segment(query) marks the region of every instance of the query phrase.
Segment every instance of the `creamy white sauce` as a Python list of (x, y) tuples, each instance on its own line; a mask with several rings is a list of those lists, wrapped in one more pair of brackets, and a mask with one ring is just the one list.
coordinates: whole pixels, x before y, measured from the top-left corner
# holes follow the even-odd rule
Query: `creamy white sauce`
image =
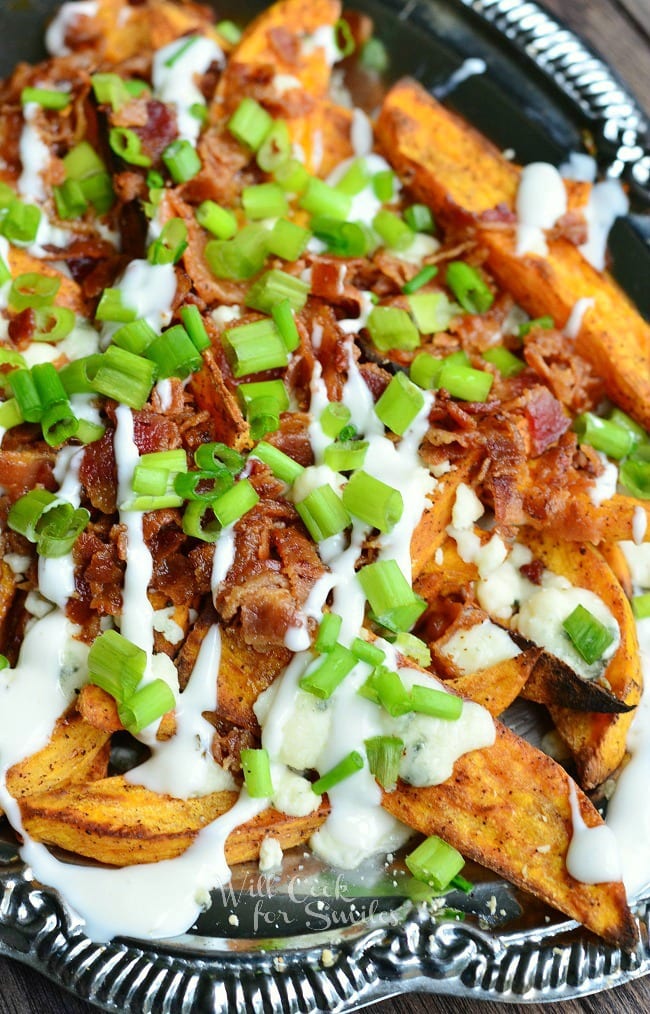
[(303, 37), (301, 44), (302, 52), (304, 56), (308, 56), (312, 54), (315, 49), (320, 49), (328, 66), (332, 66), (340, 60), (342, 55), (336, 40), (336, 32), (333, 26), (329, 25), (325, 25), (318, 28), (312, 33)]
[(608, 460), (607, 456), (600, 452), (599, 455), (603, 466), (603, 470), (602, 474), (594, 479), (591, 484), (589, 490), (589, 496), (592, 503), (596, 506), (598, 506), (616, 494), (618, 478), (618, 469), (616, 465)]
[[(68, 599), (75, 593), (75, 569), (72, 551), (58, 557), (38, 557), (38, 582), (40, 594), (64, 610)], [(79, 471), (85, 449), (71, 446), (66, 446), (59, 452), (53, 474), (59, 485), (58, 496), (71, 504), (76, 508), (80, 506), (81, 492), (81, 483), (79, 477)]]
[(636, 545), (640, 545), (644, 541), (647, 530), (648, 520), (648, 516), (645, 510), (641, 506), (636, 506), (633, 513), (632, 528), (633, 541)]
[[(176, 276), (173, 264), (152, 265), (145, 260), (132, 260), (115, 287), (120, 291), (123, 305), (135, 311), (138, 319), (145, 319), (158, 334), (170, 322), (173, 302), (176, 294)], [(104, 322), (102, 329), (102, 342), (106, 347), (112, 335), (121, 325), (114, 322)]]
[(626, 540), (619, 543), (624, 555), (630, 571), (631, 578), (635, 588), (642, 589), (650, 589), (650, 542), (644, 542), (638, 545), (631, 541)]
[(281, 869), (283, 858), (283, 851), (277, 839), (267, 835), (263, 840), (260, 847), (259, 866), (260, 873), (266, 874)]
[[(152, 69), (152, 81), (155, 95), (158, 99), (174, 108), (176, 113), (179, 137), (195, 144), (200, 132), (201, 122), (190, 110), (193, 105), (206, 106), (205, 98), (196, 84), (196, 78), (204, 75), (213, 62), (221, 67), (224, 63), (224, 54), (215, 41), (203, 36), (185, 37), (170, 43), (155, 53)], [(172, 66), (166, 65), (173, 60)]]
[(605, 267), (607, 244), (609, 233), (616, 219), (627, 214), (629, 207), (629, 201), (619, 180), (608, 179), (594, 185), (583, 213), (587, 222), (588, 232), (588, 240), (578, 248), (595, 269), (602, 271)]
[(557, 221), (567, 211), (567, 199), (565, 185), (556, 168), (548, 163), (538, 162), (526, 166), (522, 171), (516, 199), (516, 210), (518, 219), (516, 251), (517, 257), (530, 253), (544, 256), (548, 251), (544, 231), (553, 227)]
[(503, 628), (486, 619), (468, 628), (457, 631), (440, 647), (441, 652), (455, 664), (462, 674), (470, 674), (485, 668), (491, 667), (519, 655), (521, 651)]
[(566, 859), (566, 869), (572, 877), (586, 884), (595, 884), (622, 880), (621, 859), (616, 837), (611, 828), (603, 824), (592, 827), (587, 826), (582, 817), (574, 783), (569, 780), (569, 798), (571, 806), (573, 826), (572, 836)]
[(236, 545), (235, 522), (221, 529), (219, 537), (215, 543), (211, 579), (212, 598), (215, 599), (235, 559)]
[(22, 171), (17, 183), (18, 192), (23, 198), (37, 202), (45, 200), (46, 192), (42, 174), (48, 167), (50, 160), (50, 150), (41, 137), (35, 122), (40, 110), (40, 106), (33, 102), (24, 103), (23, 110), (24, 125), (20, 135), (19, 149)]
[(354, 152), (356, 157), (365, 156), (369, 155), (372, 151), (374, 138), (373, 133), (372, 124), (369, 118), (361, 108), (355, 106), (352, 111), (352, 123), (350, 133), (350, 138)]
[(584, 316), (589, 309), (594, 306), (594, 299), (591, 297), (584, 297), (576, 301), (571, 311), (563, 332), (566, 337), (572, 339), (576, 339), (582, 326)]
[(487, 71), (487, 65), (481, 58), (467, 58), (463, 62), (447, 79), (447, 80), (433, 89), (436, 98), (441, 99), (448, 95), (467, 79), (474, 76), (481, 75)]
[(67, 2), (62, 5), (48, 27), (45, 36), (45, 43), (48, 53), (53, 56), (69, 56), (71, 52), (65, 41), (68, 29), (72, 27), (80, 16), (95, 17), (99, 11), (99, 4), (94, 0), (76, 0), (76, 2)]

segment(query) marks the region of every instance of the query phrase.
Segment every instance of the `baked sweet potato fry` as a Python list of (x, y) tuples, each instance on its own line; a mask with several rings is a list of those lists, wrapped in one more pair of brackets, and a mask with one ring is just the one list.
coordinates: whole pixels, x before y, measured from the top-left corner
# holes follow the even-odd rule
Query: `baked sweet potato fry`
[[(185, 800), (160, 795), (144, 787), (130, 784), (121, 775), (88, 784), (37, 794), (21, 800), (21, 811), (25, 828), (35, 839), (108, 864), (123, 866), (175, 858), (189, 847), (199, 831), (231, 808), (237, 800), (237, 793), (224, 791)], [(262, 839), (271, 832), (284, 849), (304, 842), (322, 822), (328, 811), (325, 804), (307, 817), (290, 817), (270, 809), (234, 830), (229, 837), (226, 846), (226, 860), (231, 864), (257, 859)]]
[(485, 707), (495, 718), (509, 707), (520, 694), (529, 680), (541, 650), (533, 647), (517, 656), (490, 667), (468, 674), (445, 679), (445, 685), (460, 695)]
[[(493, 870), (578, 921), (613, 944), (629, 950), (637, 941), (637, 930), (626, 901), (625, 890), (621, 882), (590, 885), (574, 880), (567, 871), (565, 862), (572, 832), (568, 777), (559, 765), (498, 723), (496, 742), (492, 747), (466, 754), (457, 761), (451, 778), (438, 786), (419, 788), (400, 783), (395, 792), (383, 794), (383, 806), (397, 818), (427, 835), (437, 834), (475, 861)], [(600, 816), (584, 794), (577, 790), (581, 813), (586, 824), (591, 827), (602, 823)]]
[(599, 371), (611, 398), (646, 428), (650, 427), (650, 329), (610, 277), (595, 270), (573, 244), (562, 238), (549, 241), (548, 256), (515, 256), (514, 229), (491, 229), (480, 222), (482, 213), (503, 205), (512, 212), (520, 172), (483, 137), (441, 105), (414, 81), (404, 79), (391, 89), (384, 102), (376, 126), (379, 143), (398, 172), (409, 177), (413, 192), (433, 208), (444, 224), (475, 223), (478, 243), (487, 250), (487, 265), (495, 278), (533, 318), (550, 313), (558, 327), (564, 327), (578, 299), (594, 300), (585, 313), (575, 347)]

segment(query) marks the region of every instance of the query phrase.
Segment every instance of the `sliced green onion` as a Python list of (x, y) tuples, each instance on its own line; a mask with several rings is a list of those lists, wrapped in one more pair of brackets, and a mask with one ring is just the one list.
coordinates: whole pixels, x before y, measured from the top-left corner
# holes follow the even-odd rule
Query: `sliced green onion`
[(242, 748), (240, 752), (240, 759), (246, 787), (249, 795), (253, 798), (268, 798), (272, 796), (274, 791), (271, 777), (270, 762), (268, 751), (263, 748), (258, 749)]
[(264, 381), (240, 384), (236, 390), (243, 406), (246, 410), (260, 398), (268, 398), (277, 403), (279, 413), (285, 411), (289, 408), (289, 396), (283, 381), (278, 379), (276, 380)]
[(56, 90), (40, 88), (26, 87), (21, 90), (21, 104), (35, 103), (45, 109), (56, 110), (61, 110), (67, 107), (71, 100), (71, 93)]
[(286, 191), (293, 194), (302, 194), (305, 190), (311, 177), (305, 166), (298, 160), (294, 158), (290, 158), (279, 166), (274, 172), (274, 177), (277, 183)]
[(420, 335), (409, 315), (405, 310), (396, 307), (376, 306), (369, 314), (366, 326), (372, 340), (376, 347), (381, 351), (388, 351), (392, 349), (412, 350), (418, 347), (420, 343)]
[(0, 655), (0, 670), (3, 670), (9, 667), (9, 661), (5, 655)]
[(498, 346), (486, 350), (483, 354), (483, 359), (496, 367), (504, 378), (516, 376), (526, 368), (526, 364), (520, 359), (503, 346)]
[(272, 320), (265, 319), (228, 329), (224, 332), (222, 339), (234, 376), (238, 378), (270, 369), (287, 366), (288, 360), (287, 350), (281, 337)]
[(282, 380), (277, 380), (238, 385), (237, 393), (242, 403), (250, 428), (252, 438), (256, 441), (279, 428), (280, 414), (289, 407), (289, 399)]
[(68, 364), (59, 371), (59, 377), (68, 395), (76, 393), (95, 393), (94, 380), (97, 371), (102, 363), (104, 357), (100, 353), (89, 356), (83, 357)]
[(288, 202), (285, 192), (277, 183), (267, 182), (261, 184), (245, 187), (242, 192), (242, 203), (247, 217), (251, 220), (258, 220), (285, 215), (288, 210)]
[(353, 775), (364, 767), (364, 760), (360, 753), (356, 751), (352, 751), (337, 764), (312, 784), (312, 790), (318, 795), (328, 792), (335, 786)]
[(11, 307), (19, 311), (32, 307), (45, 307), (52, 303), (61, 285), (60, 278), (29, 271), (14, 278), (9, 291), (8, 301)]
[(69, 401), (52, 405), (44, 411), (41, 417), (41, 423), (43, 438), (50, 446), (57, 447), (77, 434), (79, 421), (72, 411)]
[(42, 518), (59, 500), (54, 494), (42, 489), (34, 489), (23, 495), (11, 505), (7, 518), (8, 527), (17, 532), (29, 541), (35, 543), (38, 539), (38, 525)]
[(36, 205), (24, 203), (16, 199), (11, 203), (5, 216), (2, 220), (2, 233), (10, 242), (19, 243), (32, 243), (36, 238), (41, 219), (41, 211)]
[(145, 453), (140, 458), (135, 470), (139, 469), (144, 472), (150, 471), (155, 472), (161, 469), (176, 473), (183, 472), (187, 472), (187, 458), (185, 450), (180, 448), (161, 451)]
[(635, 455), (622, 462), (619, 471), (619, 482), (634, 496), (640, 499), (646, 500), (650, 499), (650, 461), (643, 460)]
[(295, 504), (297, 510), (305, 526), (316, 543), (320, 542), (344, 530), (350, 523), (350, 517), (340, 498), (329, 485), (325, 484), (313, 490), (302, 500)]
[(340, 54), (339, 59), (344, 59), (354, 53), (356, 47), (353, 34), (349, 24), (344, 18), (339, 18), (334, 25), (334, 29), (335, 43), (339, 50)]
[(357, 660), (350, 650), (337, 642), (322, 658), (318, 664), (300, 679), (299, 684), (301, 689), (321, 699), (329, 699), (335, 690), (357, 664)]
[(425, 265), (422, 269), (415, 274), (411, 279), (402, 286), (402, 292), (409, 295), (414, 293), (428, 283), (438, 272), (438, 268), (434, 265)]
[(385, 209), (380, 209), (373, 219), (372, 226), (388, 249), (398, 251), (406, 250), (413, 242), (415, 235), (405, 221), (398, 215)]
[(338, 435), (339, 442), (345, 443), (354, 441), (357, 437), (357, 427), (353, 424), (348, 424), (341, 429)]
[(338, 636), (342, 625), (342, 617), (333, 613), (325, 613), (320, 623), (317, 636), (314, 645), (315, 650), (320, 653), (327, 653), (333, 650), (337, 643)]
[(277, 478), (291, 485), (299, 475), (304, 471), (304, 467), (274, 446), (264, 441), (260, 441), (256, 445), (252, 454), (266, 464)]
[(353, 471), (362, 467), (364, 462), (369, 445), (368, 441), (339, 441), (326, 446), (324, 454), (325, 463), (334, 471), (341, 472)]
[(0, 257), (0, 287), (4, 286), (7, 282), (11, 280), (12, 276), (9, 268), (2, 257)]
[(462, 699), (453, 694), (416, 684), (412, 688), (410, 692), (411, 710), (416, 713), (420, 713), (454, 722), (460, 717), (463, 707)]
[(311, 177), (304, 191), (299, 199), (299, 206), (314, 216), (323, 216), (339, 220), (346, 220), (350, 212), (352, 199), (349, 195), (344, 193), (315, 177)]
[(80, 182), (76, 180), (66, 179), (63, 184), (52, 188), (58, 217), (63, 220), (71, 220), (80, 218), (85, 212), (88, 206), (88, 202), (85, 196)]
[(377, 703), (393, 717), (398, 717), (412, 710), (410, 697), (397, 673), (382, 665), (376, 668), (369, 681), (372, 690), (376, 696)]
[(319, 419), (320, 425), (325, 435), (335, 439), (344, 427), (348, 424), (351, 417), (351, 412), (347, 405), (340, 402), (330, 402), (323, 410)]
[(636, 442), (636, 438), (630, 429), (621, 427), (615, 423), (597, 416), (590, 412), (585, 412), (578, 416), (574, 422), (573, 428), (579, 437), (580, 443), (585, 443), (615, 459), (623, 458), (632, 450)]
[(34, 366), (31, 371), (32, 377), (43, 409), (67, 402), (68, 396), (56, 370), (51, 363), (46, 362)]
[(272, 173), (287, 161), (291, 153), (291, 139), (287, 124), (283, 119), (278, 119), (273, 124), (257, 151), (256, 161), (259, 167), (265, 172)]
[(365, 158), (358, 158), (352, 162), (336, 185), (336, 189), (351, 196), (359, 194), (371, 182), (372, 176)]
[(146, 350), (153, 340), (157, 337), (157, 333), (145, 319), (140, 319), (129, 322), (123, 325), (114, 332), (112, 339), (114, 344), (136, 355), (140, 355)]
[(400, 372), (395, 374), (375, 405), (375, 413), (387, 428), (399, 436), (403, 435), (424, 407), (424, 397), (420, 389), (406, 377), (404, 373)]
[(126, 323), (134, 321), (137, 316), (137, 311), (124, 305), (122, 301), (122, 293), (120, 289), (108, 287), (103, 290), (95, 315), (96, 320)]
[(6, 211), (17, 198), (14, 189), (6, 183), (0, 181), (0, 209)]
[[(212, 504), (234, 486), (233, 476), (224, 467), (220, 472), (214, 471), (204, 471), (180, 472), (175, 475), (173, 483), (174, 492), (182, 499)], [(135, 492), (148, 492), (143, 489)], [(165, 491), (160, 489), (160, 493)]]
[(105, 172), (99, 172), (79, 181), (79, 185), (85, 199), (92, 204), (98, 214), (101, 215), (105, 213), (113, 206), (115, 199), (115, 195), (112, 184), (112, 179), (109, 173)]
[(130, 93), (121, 77), (114, 73), (96, 73), (91, 76), (91, 82), (96, 101), (102, 105), (110, 105), (115, 113), (132, 98)]
[(523, 323), (518, 326), (518, 334), (519, 338), (523, 338), (527, 336), (533, 327), (539, 327), (545, 329), (551, 329), (555, 326), (553, 318), (547, 314), (538, 318), (532, 319)]
[(11, 398), (0, 404), (0, 426), (5, 430), (10, 429), (20, 424), (24, 421), (24, 417), (21, 411), (16, 398)]
[(288, 300), (293, 311), (299, 311), (304, 307), (309, 291), (309, 284), (301, 279), (277, 269), (273, 269), (264, 273), (249, 289), (246, 295), (245, 302), (246, 306), (264, 313), (271, 313), (274, 305), (284, 300)]
[(40, 556), (46, 558), (59, 558), (69, 553), (81, 532), (85, 529), (90, 519), (90, 512), (84, 508), (74, 508), (70, 503), (60, 502), (47, 511), (37, 525), (38, 532), (37, 551)]
[(642, 444), (650, 442), (650, 436), (644, 428), (619, 408), (614, 408), (609, 414), (608, 418), (610, 422), (622, 428), (630, 431), (633, 435), (635, 439), (635, 444)]
[(86, 445), (94, 442), (102, 437), (106, 430), (105, 426), (91, 422), (85, 419), (79, 418), (77, 429), (75, 436), (78, 441)]
[(376, 645), (357, 636), (352, 642), (351, 649), (356, 658), (374, 667), (381, 665), (385, 660), (385, 652)]
[(486, 401), (494, 381), (494, 376), (486, 371), (477, 370), (467, 366), (445, 362), (439, 376), (439, 387), (449, 392), (453, 397), (470, 402), (482, 402)]
[(395, 176), (392, 170), (383, 170), (374, 174), (372, 181), (373, 188), (376, 198), (383, 203), (388, 203), (392, 201), (393, 197)]
[(414, 359), (411, 364), (409, 372), (411, 380), (422, 389), (432, 389), (437, 387), (440, 374), (444, 364), (444, 359), (435, 357), (426, 352), (421, 352)]
[(126, 699), (118, 702), (118, 712), (120, 720), (125, 729), (133, 734), (137, 734), (142, 730), (161, 718), (165, 714), (173, 710), (176, 703), (174, 695), (168, 684), (163, 679), (155, 679), (142, 686)]
[(79, 181), (83, 180), (95, 175), (106, 171), (106, 166), (89, 142), (82, 141), (67, 153), (62, 160), (66, 173), (66, 178)]
[(92, 380), (93, 390), (137, 410), (141, 409), (147, 401), (154, 382), (156, 368), (153, 362), (131, 353), (124, 349), (111, 345), (99, 359), (99, 364)]
[(150, 244), (147, 253), (147, 258), (150, 264), (176, 264), (188, 247), (188, 233), (187, 226), (183, 219), (176, 217), (168, 220), (164, 225), (159, 237)]
[(360, 60), (363, 67), (368, 70), (381, 74), (387, 70), (389, 65), (389, 58), (388, 53), (384, 44), (381, 40), (373, 36), (366, 41), (361, 49)]
[(207, 515), (213, 511), (211, 505), (197, 500), (188, 503), (182, 517), (182, 530), (187, 535), (212, 544), (217, 541), (221, 535), (222, 527), (216, 518), (208, 520)]
[(274, 322), (286, 348), (287, 352), (295, 351), (300, 346), (300, 336), (296, 324), (290, 298), (286, 297), (274, 303), (271, 308), (271, 312)]
[(68, 308), (57, 306), (34, 310), (34, 329), (31, 336), (32, 341), (56, 343), (69, 335), (75, 326), (76, 318), (74, 312)]
[(196, 350), (201, 352), (210, 347), (211, 342), (202, 319), (201, 314), (198, 308), (195, 304), (185, 304), (180, 311), (180, 315), (185, 329)]
[(403, 216), (408, 225), (414, 232), (427, 233), (431, 233), (435, 231), (435, 225), (431, 211), (426, 205), (416, 203), (405, 209)]
[(200, 158), (195, 149), (190, 142), (184, 139), (177, 139), (167, 146), (163, 152), (161, 157), (174, 183), (181, 184), (186, 182), (193, 178), (200, 172), (202, 165)]
[(255, 506), (259, 500), (259, 496), (250, 481), (246, 478), (240, 480), (229, 490), (211, 504), (214, 513), (220, 524), (224, 527), (237, 521)]
[(447, 268), (446, 282), (463, 309), (467, 312), (474, 314), (486, 312), (492, 305), (495, 297), (477, 269), (461, 261), (450, 262)]
[(358, 572), (357, 576), (371, 608), (373, 617), (378, 624), (396, 633), (409, 630), (426, 608), (426, 601), (414, 593), (395, 560), (390, 559), (378, 561), (367, 565)]
[(342, 221), (331, 217), (319, 216), (312, 218), (310, 222), (311, 228), (315, 236), (327, 245), (328, 251), (342, 257), (356, 257), (368, 255), (376, 246), (377, 242), (371, 230), (362, 223)]
[(404, 655), (412, 659), (420, 666), (426, 668), (431, 665), (431, 653), (429, 648), (425, 642), (411, 633), (402, 632), (397, 635), (393, 642), (396, 648)]
[(237, 140), (246, 145), (254, 151), (259, 149), (273, 125), (273, 120), (269, 113), (253, 99), (245, 96), (228, 122), (228, 130)]
[(200, 445), (194, 452), (194, 461), (198, 468), (208, 471), (214, 470), (219, 472), (223, 466), (234, 476), (241, 472), (245, 464), (245, 459), (239, 452), (220, 442), (214, 442)]
[(28, 422), (39, 422), (42, 415), (43, 409), (38, 391), (31, 373), (30, 369), (18, 369), (11, 373), (8, 378), (10, 387), (14, 395), (19, 410), (24, 420)]
[(215, 29), (222, 38), (231, 45), (234, 46), (241, 40), (242, 32), (240, 28), (231, 20), (222, 20), (215, 25)]
[(196, 218), (200, 225), (219, 239), (226, 240), (234, 236), (237, 231), (237, 219), (233, 213), (223, 208), (212, 200), (204, 200), (196, 210)]
[(650, 592), (635, 596), (631, 600), (632, 609), (636, 619), (644, 619), (650, 617)]
[(417, 292), (408, 297), (409, 307), (419, 331), (424, 334), (430, 334), (445, 331), (458, 311), (443, 292)]
[(156, 365), (157, 370), (156, 375), (159, 380), (174, 376), (183, 379), (200, 368), (203, 361), (200, 353), (196, 348), (185, 329), (180, 325), (175, 325), (152, 340), (146, 349), (144, 355)]
[(146, 652), (114, 630), (107, 630), (96, 638), (91, 646), (88, 656), (89, 682), (101, 687), (118, 701), (128, 698), (134, 693), (144, 674), (147, 662)]
[(391, 792), (396, 787), (401, 759), (404, 749), (404, 742), (396, 736), (375, 736), (364, 741), (369, 769), (379, 783), (386, 791)]
[(614, 641), (614, 634), (606, 627), (588, 610), (579, 604), (562, 623), (563, 629), (582, 658), (590, 665), (602, 658), (604, 652)]
[(268, 232), (264, 226), (251, 223), (242, 228), (231, 240), (213, 240), (208, 243), (205, 249), (206, 260), (211, 270), (216, 277), (238, 280), (244, 280), (258, 273), (263, 266), (267, 253)]
[(112, 127), (109, 132), (109, 144), (114, 153), (127, 162), (134, 165), (146, 167), (151, 166), (151, 158), (143, 152), (141, 138), (132, 129), (120, 127)]
[(418, 880), (425, 882), (436, 890), (441, 891), (446, 889), (465, 864), (463, 857), (458, 851), (437, 836), (431, 836), (424, 841), (411, 853), (405, 859), (406, 865), (413, 876)]
[(349, 513), (384, 533), (390, 531), (402, 516), (404, 506), (401, 492), (362, 470), (354, 473), (344, 488), (342, 495), (342, 503)]
[(269, 252), (289, 262), (294, 262), (302, 255), (312, 235), (310, 231), (285, 218), (279, 218), (274, 225), (268, 236), (268, 248)]

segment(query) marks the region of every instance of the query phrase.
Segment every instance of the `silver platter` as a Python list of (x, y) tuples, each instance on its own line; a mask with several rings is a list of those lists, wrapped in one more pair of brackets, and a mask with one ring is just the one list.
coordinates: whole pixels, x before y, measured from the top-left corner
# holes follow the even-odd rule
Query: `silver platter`
[[(650, 972), (650, 897), (635, 907), (641, 941), (632, 955), (612, 948), (502, 883), (476, 871), (477, 887), (472, 896), (448, 898), (448, 904), (468, 912), (462, 923), (397, 896), (329, 883), (329, 892), (322, 889), (322, 876), (300, 852), (286, 857), (285, 870), (262, 895), (254, 868), (237, 869), (234, 891), (214, 898), (212, 908), (191, 932), (176, 939), (151, 943), (122, 939), (100, 946), (85, 936), (83, 925), (54, 892), (33, 882), (9, 840), (0, 849), (0, 953), (27, 964), (100, 1009), (128, 1014), (224, 1014), (234, 1010), (259, 1014), (355, 1010), (379, 999), (410, 990), (516, 1003), (569, 1000), (625, 983)], [(605, 64), (574, 35), (534, 3), (521, 0), (411, 0), (405, 3), (372, 0), (359, 4), (412, 28), (423, 45), (441, 39), (460, 62), (465, 55), (491, 55), (490, 74), (528, 102), (527, 81), (536, 75), (554, 103), (561, 96), (571, 104), (575, 138), (586, 128), (594, 139), (601, 169), (628, 181), (641, 209), (650, 206), (650, 153), (647, 122), (638, 105)], [(522, 712), (513, 716), (512, 727), (534, 740), (538, 719)], [(552, 108), (543, 127), (567, 144), (566, 127), (553, 124)], [(33, 0), (31, 19), (53, 10), (58, 3)], [(312, 886), (300, 898), (293, 897), (291, 884), (301, 880)]]

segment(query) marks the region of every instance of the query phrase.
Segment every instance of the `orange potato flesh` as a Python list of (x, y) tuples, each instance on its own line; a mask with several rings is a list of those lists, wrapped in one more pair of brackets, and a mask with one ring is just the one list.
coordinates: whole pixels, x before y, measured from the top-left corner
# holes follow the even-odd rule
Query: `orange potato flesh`
[(609, 396), (646, 428), (650, 428), (650, 328), (611, 278), (596, 271), (573, 244), (562, 238), (550, 240), (548, 256), (516, 256), (514, 230), (507, 228), (491, 229), (479, 221), (480, 214), (501, 204), (513, 211), (519, 176), (518, 168), (506, 160), (488, 141), (437, 102), (419, 84), (405, 79), (388, 92), (377, 123), (377, 135), (384, 151), (400, 175), (409, 177), (414, 194), (432, 207), (444, 224), (475, 222), (478, 242), (487, 254), (486, 266), (503, 288), (533, 317), (550, 314), (558, 327), (564, 327), (577, 300), (591, 298), (595, 304), (586, 311), (576, 341), (576, 350), (592, 363), (604, 380)]

